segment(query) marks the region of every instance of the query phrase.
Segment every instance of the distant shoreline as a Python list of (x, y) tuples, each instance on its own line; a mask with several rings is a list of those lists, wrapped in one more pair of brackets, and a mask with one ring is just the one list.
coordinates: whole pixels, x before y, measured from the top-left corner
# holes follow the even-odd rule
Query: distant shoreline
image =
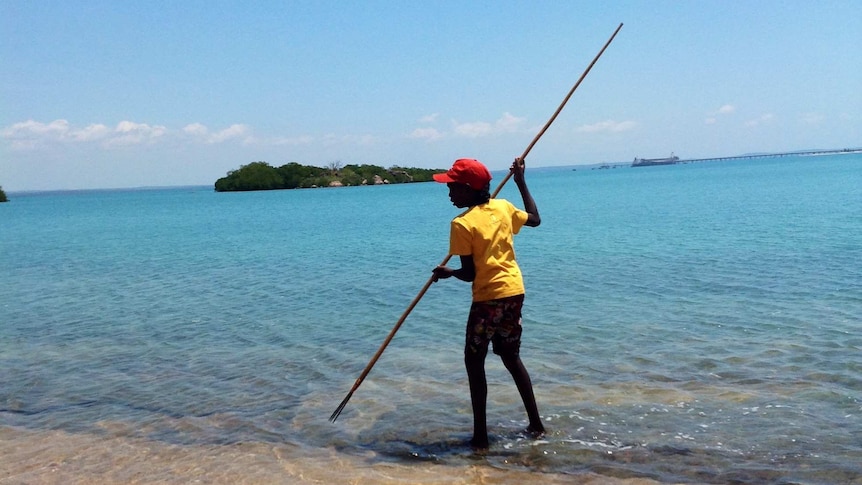
[[(7, 196), (16, 196), (52, 193), (82, 193), (100, 191), (140, 191), (170, 189), (212, 190), (212, 184), (184, 184), (180, 185), (146, 186), (92, 188), (44, 189), (6, 190)], [(788, 152), (748, 154), (724, 157), (717, 157), (693, 159), (681, 159), (678, 164), (693, 162), (722, 161), (748, 159), (785, 157), (786, 156), (811, 156), (857, 154), (862, 153), (862, 148), (847, 148), (843, 149), (808, 150)], [(590, 170), (604, 166), (611, 167), (630, 167), (632, 162), (606, 162), (602, 163), (564, 165), (556, 165), (529, 167), (531, 170), (538, 171), (563, 170)], [(506, 173), (508, 169), (492, 170), (492, 173)]]

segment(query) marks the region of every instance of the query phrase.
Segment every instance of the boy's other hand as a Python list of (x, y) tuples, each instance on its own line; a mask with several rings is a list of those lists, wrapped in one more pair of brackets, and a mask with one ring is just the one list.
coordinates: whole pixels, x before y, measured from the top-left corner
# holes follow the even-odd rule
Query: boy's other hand
[(453, 276), (454, 270), (446, 266), (436, 266), (432, 271), (433, 274), (432, 277), (433, 282), (437, 282), (440, 279), (445, 279)]

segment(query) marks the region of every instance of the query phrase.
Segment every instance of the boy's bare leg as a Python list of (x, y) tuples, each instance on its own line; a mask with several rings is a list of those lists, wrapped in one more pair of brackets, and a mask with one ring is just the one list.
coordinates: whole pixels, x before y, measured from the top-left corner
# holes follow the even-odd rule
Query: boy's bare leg
[(486, 423), (486, 411), (487, 385), (484, 364), (486, 352), (471, 353), (468, 348), (465, 352), (465, 364), (468, 376), (473, 414), (474, 426), (473, 437), (470, 442), (471, 446), (476, 449), (487, 449), (489, 445)]
[(529, 421), (528, 432), (535, 435), (542, 435), (545, 431), (538, 411), (536, 402), (533, 391), (530, 377), (519, 356), (516, 355), (501, 356), (504, 365), (512, 376), (514, 380), (525, 407)]

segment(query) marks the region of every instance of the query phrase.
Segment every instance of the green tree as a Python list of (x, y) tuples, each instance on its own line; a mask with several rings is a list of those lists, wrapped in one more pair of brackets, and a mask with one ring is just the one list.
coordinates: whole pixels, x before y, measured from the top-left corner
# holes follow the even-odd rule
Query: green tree
[(0, 203), (9, 201), (5, 193), (2, 188), (2, 186), (0, 186)]
[(258, 161), (243, 166), (238, 170), (229, 172), (226, 176), (216, 181), (215, 186), (215, 191), (238, 191), (261, 190), (267, 190), (283, 188), (283, 179), (278, 170), (272, 167), (267, 162)]
[(384, 179), (387, 179), (389, 174), (387, 170), (380, 166), (367, 164), (355, 165), (357, 164), (351, 164), (344, 167), (345, 170), (349, 169), (359, 176), (360, 179), (359, 184), (363, 182), (370, 185), (374, 183), (375, 175), (379, 176)]
[(433, 180), (433, 174), (445, 172), (445, 170), (435, 169), (411, 168), (394, 165), (395, 166), (390, 167), (389, 172), (397, 175), (398, 173), (402, 172), (409, 178), (408, 182), (428, 182)]
[(340, 172), (340, 177), (341, 181), (344, 185), (351, 186), (356, 186), (361, 185), (363, 178), (353, 170), (349, 168), (343, 168)]
[(324, 176), (329, 170), (317, 167), (302, 165), (294, 161), (282, 166), (277, 169), (283, 179), (283, 188), (308, 188), (318, 184), (319, 178)]
[(341, 161), (331, 162), (325, 167), (317, 167), (291, 162), (276, 168), (263, 161), (259, 161), (242, 166), (237, 170), (231, 171), (215, 182), (215, 191), (239, 191), (285, 189), (319, 187), (328, 187), (334, 182), (339, 182), (343, 185), (373, 185), (377, 177), (390, 183), (405, 183), (431, 181), (432, 175), (444, 171), (437, 169), (422, 169), (393, 166), (388, 169), (373, 164), (351, 164), (342, 166)]

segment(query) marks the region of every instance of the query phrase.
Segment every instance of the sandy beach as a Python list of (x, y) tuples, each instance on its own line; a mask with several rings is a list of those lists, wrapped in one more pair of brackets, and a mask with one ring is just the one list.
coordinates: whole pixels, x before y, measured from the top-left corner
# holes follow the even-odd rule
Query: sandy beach
[(279, 483), (302, 484), (519, 484), (538, 481), (544, 484), (607, 485), (650, 485), (660, 483), (645, 479), (615, 479), (588, 473), (578, 475), (552, 474), (495, 468), (476, 455), (474, 465), (457, 467), (418, 461), (412, 464), (386, 462), (371, 452), (363, 456), (342, 454), (333, 449), (304, 450), (296, 447), (258, 443), (242, 443), (220, 446), (182, 446), (144, 440), (69, 433), (61, 431), (32, 431), (2, 426), (0, 433), (0, 480), (3, 485), (34, 484), (178, 484), (197, 483), (220, 484), (266, 484)]

